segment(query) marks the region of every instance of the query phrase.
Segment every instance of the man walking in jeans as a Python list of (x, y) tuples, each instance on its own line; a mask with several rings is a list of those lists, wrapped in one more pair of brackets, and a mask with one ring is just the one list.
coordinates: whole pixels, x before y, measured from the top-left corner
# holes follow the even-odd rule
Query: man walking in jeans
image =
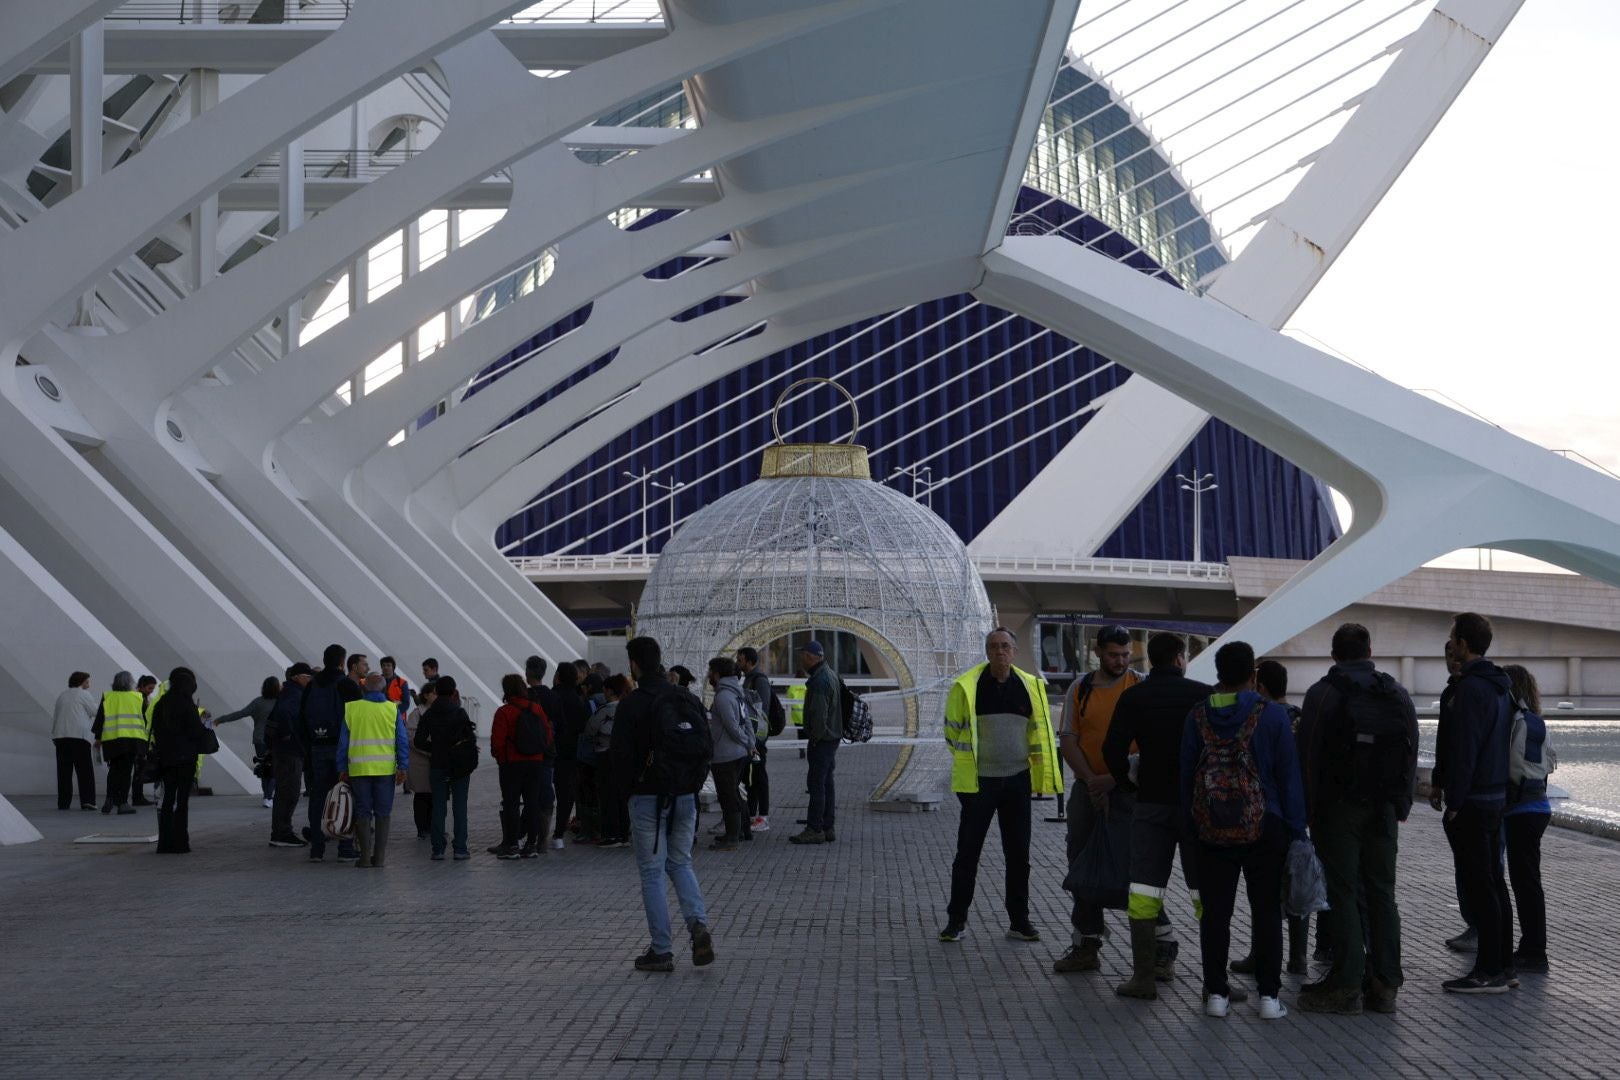
[(1494, 994), (1506, 992), (1515, 981), (1512, 965), (1511, 907), (1502, 862), (1498, 855), (1508, 782), (1512, 707), (1508, 675), (1484, 657), (1494, 636), (1490, 621), (1483, 615), (1463, 612), (1454, 618), (1450, 641), (1454, 655), (1461, 663), (1461, 673), (1454, 687), (1444, 745), (1436, 752), (1446, 760), (1443, 795), (1445, 821), (1454, 843), (1458, 873), (1478, 935), (1478, 950), (1472, 972), (1441, 984), (1446, 991), (1464, 994)]
[[(633, 961), (637, 971), (666, 972), (673, 971), (672, 932), (664, 881), (666, 875), (675, 888), (678, 905), (691, 936), (693, 965), (703, 966), (714, 962), (715, 954), (706, 919), (705, 902), (691, 862), (697, 820), (696, 789), (703, 783), (675, 785), (688, 790), (669, 790), (669, 782), (654, 765), (659, 745), (660, 709), (679, 709), (683, 703), (664, 699), (687, 692), (672, 686), (667, 680), (657, 640), (639, 636), (626, 643), (630, 670), (637, 687), (618, 704), (611, 740), (611, 766), (616, 775), (615, 790), (629, 793), (631, 830), (651, 942), (648, 950)], [(697, 724), (704, 724), (700, 705), (695, 710)]]
[(808, 674), (803, 710), (808, 762), (807, 784), (809, 799), (805, 830), (788, 838), (794, 844), (818, 844), (834, 842), (835, 806), (834, 772), (837, 752), (842, 736), (841, 682), (825, 663), (824, 648), (818, 640), (810, 640), (800, 651), (801, 666)]

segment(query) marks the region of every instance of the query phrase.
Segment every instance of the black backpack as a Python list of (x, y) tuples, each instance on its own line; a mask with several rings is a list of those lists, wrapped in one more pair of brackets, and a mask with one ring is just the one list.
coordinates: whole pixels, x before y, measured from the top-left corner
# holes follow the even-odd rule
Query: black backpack
[(1347, 796), (1356, 801), (1366, 803), (1400, 799), (1410, 795), (1413, 778), (1409, 771), (1412, 745), (1405, 705), (1399, 686), (1386, 672), (1376, 672), (1373, 686), (1362, 686), (1340, 673), (1329, 674), (1328, 680), (1341, 697), (1335, 773)]
[(842, 739), (852, 743), (863, 743), (871, 739), (873, 732), (872, 716), (869, 704), (840, 680), (840, 702), (842, 725)]
[(532, 703), (517, 705), (518, 711), (513, 739), (513, 747), (517, 753), (526, 757), (543, 756), (549, 758), (553, 752), (552, 741), (548, 723), (537, 706)]
[(704, 706), (696, 696), (684, 689), (671, 687), (657, 694), (652, 710), (653, 728), (651, 746), (642, 773), (643, 781), (650, 781), (661, 795), (676, 796), (696, 793), (702, 786), (707, 775), (713, 752), (712, 738)]
[(460, 714), (461, 725), (456, 734), (450, 738), (447, 751), (448, 771), (452, 779), (459, 779), (468, 776), (475, 771), (479, 763), (479, 750), (475, 730), (471, 720), (463, 713)]

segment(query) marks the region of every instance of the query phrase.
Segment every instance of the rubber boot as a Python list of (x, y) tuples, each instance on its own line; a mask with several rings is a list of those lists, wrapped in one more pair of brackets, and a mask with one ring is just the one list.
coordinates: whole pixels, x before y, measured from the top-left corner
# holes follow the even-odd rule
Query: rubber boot
[(1156, 980), (1162, 982), (1172, 982), (1175, 978), (1175, 962), (1179, 954), (1179, 942), (1172, 938), (1156, 941), (1154, 973)]
[(390, 826), (390, 817), (384, 816), (375, 819), (374, 824), (372, 841), (373, 847), (371, 865), (375, 868), (383, 868)]
[(1116, 987), (1116, 993), (1121, 996), (1145, 1000), (1156, 1000), (1155, 966), (1157, 949), (1156, 921), (1152, 919), (1130, 919), (1130, 926), (1133, 975), (1130, 979)]
[(355, 838), (359, 851), (359, 856), (356, 863), (357, 868), (371, 868), (372, 862), (373, 825), (371, 818), (358, 818), (354, 823)]

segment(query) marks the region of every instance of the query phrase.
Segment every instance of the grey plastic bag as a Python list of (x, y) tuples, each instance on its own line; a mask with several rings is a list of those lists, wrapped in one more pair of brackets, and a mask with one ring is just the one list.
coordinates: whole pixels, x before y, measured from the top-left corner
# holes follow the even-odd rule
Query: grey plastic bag
[(1286, 873), (1285, 908), (1289, 916), (1303, 917), (1329, 909), (1323, 867), (1310, 840), (1296, 840), (1291, 843), (1288, 850), (1285, 869)]

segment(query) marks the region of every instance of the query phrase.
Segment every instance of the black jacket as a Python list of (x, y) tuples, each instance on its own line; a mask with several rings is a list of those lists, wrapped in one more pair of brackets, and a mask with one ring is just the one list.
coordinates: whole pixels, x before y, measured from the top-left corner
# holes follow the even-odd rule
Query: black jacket
[(449, 756), (450, 747), (462, 739), (475, 734), (475, 728), (470, 718), (460, 705), (457, 696), (439, 696), (419, 719), (413, 741), (413, 748), (429, 754), (430, 768), (448, 770), (450, 766)]
[[(1301, 762), (1308, 820), (1314, 821), (1319, 806), (1347, 795), (1342, 786), (1343, 778), (1336, 769), (1335, 747), (1342, 745), (1335, 735), (1344, 733), (1342, 694), (1331, 680), (1336, 673), (1358, 686), (1372, 687), (1378, 673), (1371, 659), (1332, 665), (1327, 676), (1308, 688), (1304, 700), (1300, 729)], [(1406, 713), (1410, 746), (1406, 773), (1407, 781), (1405, 793), (1394, 801), (1398, 821), (1407, 820), (1412, 804), (1412, 786), (1416, 776), (1419, 729), (1414, 707), (1406, 690), (1395, 683)]]
[(1467, 800), (1504, 801), (1508, 784), (1512, 710), (1509, 679), (1504, 671), (1489, 660), (1480, 657), (1465, 666), (1442, 705), (1442, 742), (1436, 754), (1446, 762), (1443, 777), (1444, 805), (1449, 810), (1458, 810)]
[(570, 761), (577, 759), (577, 747), (589, 715), (586, 700), (579, 692), (571, 690), (557, 690), (553, 688), (551, 696), (556, 705), (557, 712), (550, 712), (548, 704), (541, 703), (543, 709), (547, 709), (553, 723), (557, 760)]
[(610, 747), (612, 766), (619, 790), (635, 795), (661, 794), (656, 783), (643, 777), (647, 760), (652, 748), (654, 733), (652, 722), (658, 699), (662, 694), (686, 692), (673, 686), (661, 674), (642, 678), (636, 688), (620, 701), (615, 716)]
[(294, 681), (288, 680), (283, 687), (266, 723), (265, 738), (273, 752), (286, 755), (303, 756), (303, 747), (299, 739), (298, 722), (303, 705), (305, 688)]
[(192, 766), (202, 751), (208, 732), (198, 713), (196, 703), (190, 696), (172, 692), (165, 694), (154, 710), (152, 721), (152, 735), (159, 767)]
[(314, 677), (304, 694), (296, 728), (300, 744), (307, 750), (315, 746), (329, 746), (335, 749), (338, 744), (344, 720), (346, 700), (340, 684), (347, 678), (339, 668), (323, 668)]
[[(1181, 799), (1180, 780), (1180, 757), (1187, 716), (1195, 705), (1213, 693), (1212, 688), (1169, 668), (1156, 668), (1141, 682), (1123, 691), (1116, 704), (1103, 745), (1103, 760), (1122, 790), (1136, 790), (1138, 802), (1179, 807)], [(1139, 753), (1137, 782), (1133, 785), (1129, 779), (1129, 751), (1134, 742)]]

